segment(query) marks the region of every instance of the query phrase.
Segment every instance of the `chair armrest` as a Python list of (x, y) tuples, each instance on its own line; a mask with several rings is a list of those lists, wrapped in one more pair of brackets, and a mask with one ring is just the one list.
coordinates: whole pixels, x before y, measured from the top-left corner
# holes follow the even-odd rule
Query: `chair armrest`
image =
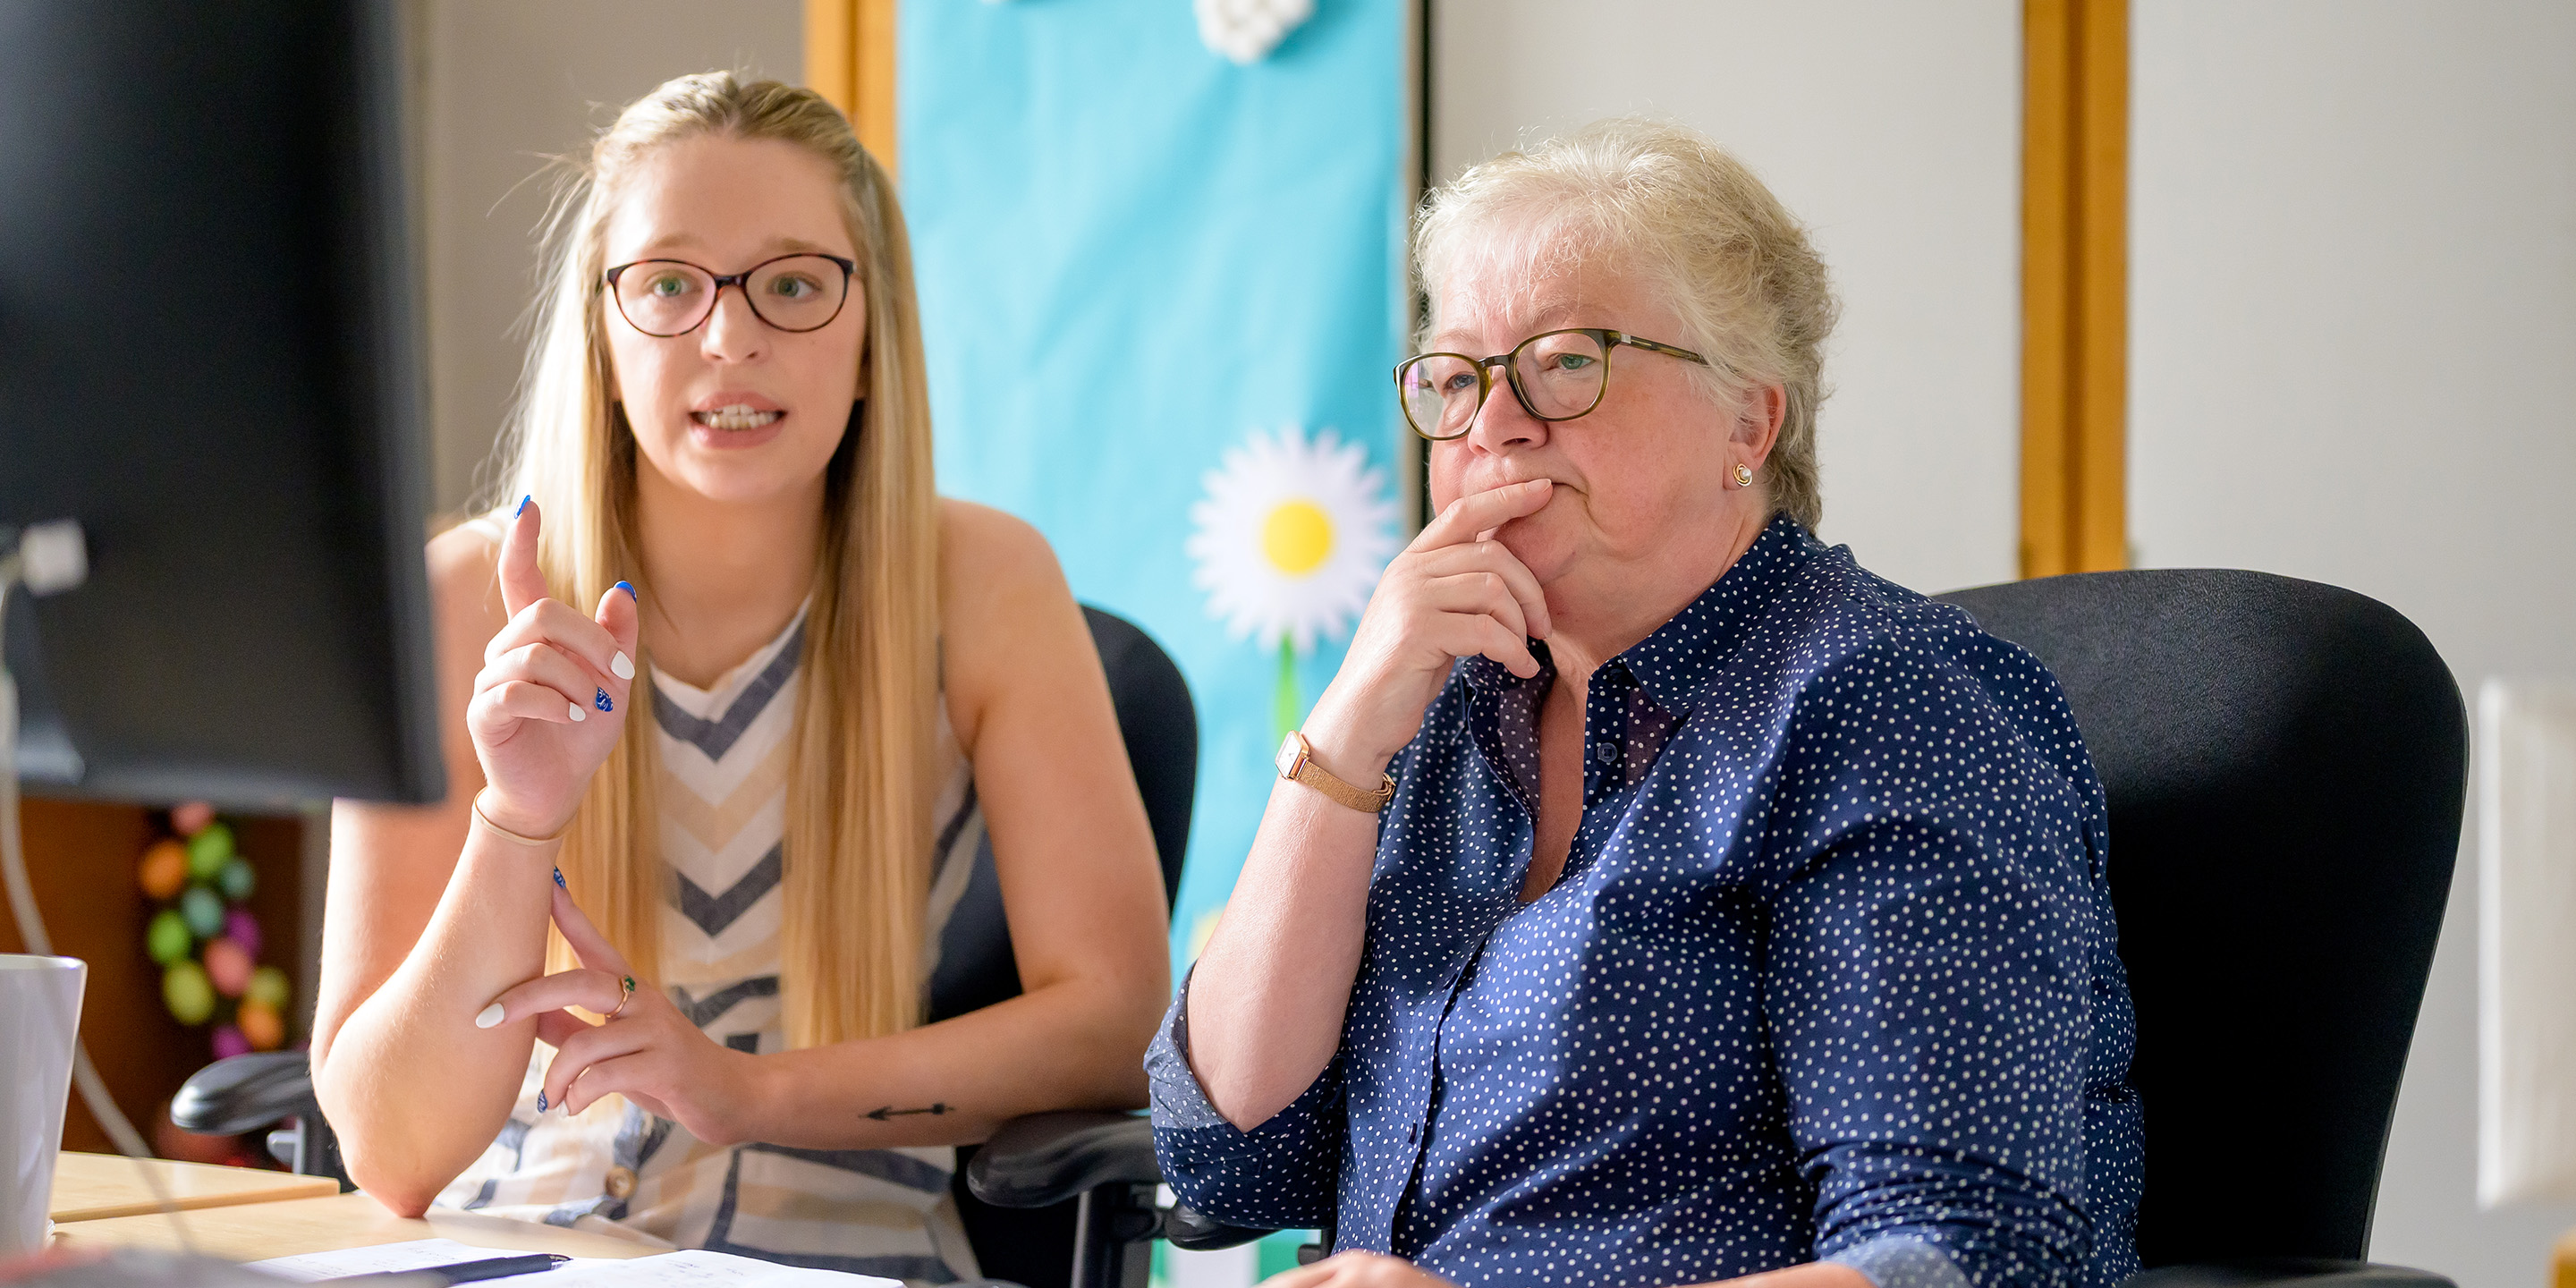
[(1164, 1215), (1161, 1234), (1171, 1244), (1184, 1250), (1198, 1252), (1221, 1250), (1258, 1240), (1272, 1231), (1232, 1226), (1213, 1221), (1185, 1205), (1176, 1205)]
[[(1137, 1115), (1096, 1111), (1068, 1111), (1025, 1116), (1007, 1122), (975, 1154), (967, 1168), (966, 1183), (976, 1197), (999, 1208), (1048, 1207), (1107, 1185), (1159, 1185), (1162, 1178), (1154, 1150), (1150, 1120)], [(1160, 1222), (1143, 1222), (1136, 1231), (1113, 1236), (1123, 1241), (1159, 1237), (1190, 1251), (1212, 1251), (1254, 1241), (1270, 1231), (1222, 1225), (1182, 1205), (1163, 1212)]]
[(1110, 1184), (1159, 1184), (1162, 1178), (1154, 1152), (1150, 1120), (1132, 1114), (1096, 1111), (1065, 1111), (1025, 1116), (1008, 1121), (977, 1152), (967, 1168), (968, 1187), (975, 1196), (996, 1207), (1039, 1208), (1071, 1199), (1095, 1187)]
[(2458, 1288), (2451, 1279), (2433, 1272), (2393, 1265), (2359, 1261), (2300, 1258), (2269, 1258), (2220, 1262), (2175, 1264), (2142, 1271), (2124, 1280), (2119, 1288)]
[(300, 1051), (280, 1051), (237, 1056), (217, 1061), (192, 1075), (170, 1102), (171, 1121), (182, 1130), (213, 1135), (235, 1135), (271, 1125), (284, 1118), (318, 1114), (307, 1055)]

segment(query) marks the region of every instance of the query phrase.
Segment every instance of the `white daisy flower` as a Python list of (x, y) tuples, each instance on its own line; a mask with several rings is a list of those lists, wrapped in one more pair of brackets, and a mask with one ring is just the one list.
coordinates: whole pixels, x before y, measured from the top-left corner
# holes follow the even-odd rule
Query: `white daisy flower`
[(1355, 623), (1386, 563), (1398, 549), (1395, 508), (1382, 470), (1370, 465), (1362, 446), (1343, 443), (1332, 429), (1320, 430), (1311, 441), (1293, 424), (1272, 435), (1256, 429), (1204, 476), (1205, 498), (1192, 506), (1193, 531), (1184, 548), (1195, 563), (1193, 582), (1209, 594), (1208, 609), (1237, 639), (1256, 637), (1261, 648), (1310, 653), (1320, 638), (1340, 637)]

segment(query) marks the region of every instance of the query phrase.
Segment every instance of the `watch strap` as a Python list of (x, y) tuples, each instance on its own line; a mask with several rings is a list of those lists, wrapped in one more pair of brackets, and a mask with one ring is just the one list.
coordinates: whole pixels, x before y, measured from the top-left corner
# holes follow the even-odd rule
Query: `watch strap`
[(1381, 773), (1381, 781), (1376, 790), (1364, 790), (1323, 769), (1313, 761), (1311, 746), (1299, 732), (1289, 734), (1297, 747), (1292, 772), (1282, 773), (1283, 777), (1315, 790), (1341, 805), (1363, 813), (1380, 813), (1391, 803), (1396, 783), (1390, 774)]

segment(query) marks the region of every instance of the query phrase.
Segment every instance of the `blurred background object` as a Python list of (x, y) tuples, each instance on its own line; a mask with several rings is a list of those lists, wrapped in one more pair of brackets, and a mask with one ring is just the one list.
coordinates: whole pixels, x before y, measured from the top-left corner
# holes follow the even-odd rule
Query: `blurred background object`
[[(164, 811), (117, 803), (33, 798), (23, 800), (21, 824), (30, 879), (56, 952), (85, 960), (90, 967), (81, 1035), (112, 1095), (161, 1156), (199, 1161), (243, 1161), (270, 1165), (259, 1141), (224, 1138), (185, 1139), (166, 1130), (166, 1103), (184, 1080), (211, 1057), (211, 1029), (176, 1017), (166, 1001), (168, 969), (151, 954), (150, 936), (162, 904), (142, 885), (138, 858), (172, 836)], [(265, 941), (256, 960), (277, 973), (288, 999), (278, 1010), (281, 1046), (300, 1043), (308, 1031), (314, 949), (318, 949), (319, 894), (301, 881), (309, 851), (327, 846), (327, 825), (297, 815), (230, 815), (235, 854), (254, 874), (252, 890), (235, 907), (258, 925)], [(113, 1153), (115, 1146), (76, 1096), (65, 1118), (64, 1149)], [(13, 926), (0, 917), (0, 952), (25, 952)], [(178, 932), (190, 938), (176, 961), (195, 957), (200, 942), (183, 923)]]
[(2576, 1200), (2576, 681), (2489, 680), (2480, 691), (2477, 802), (2480, 881), (2480, 1031), (2479, 1198), (2487, 1207), (2531, 1199)]

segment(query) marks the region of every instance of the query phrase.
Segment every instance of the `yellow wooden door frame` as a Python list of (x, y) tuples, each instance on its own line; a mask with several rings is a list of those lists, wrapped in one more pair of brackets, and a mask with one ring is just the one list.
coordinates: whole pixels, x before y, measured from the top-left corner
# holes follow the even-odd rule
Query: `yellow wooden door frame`
[(891, 172), (896, 168), (896, 62), (897, 0), (805, 0), (805, 84), (833, 102), (849, 117), (861, 143)]
[(2127, 106), (2129, 57), (2127, 0), (2025, 0), (2024, 295), (2020, 568), (2024, 577), (2121, 568), (2128, 563), (2125, 503)]

